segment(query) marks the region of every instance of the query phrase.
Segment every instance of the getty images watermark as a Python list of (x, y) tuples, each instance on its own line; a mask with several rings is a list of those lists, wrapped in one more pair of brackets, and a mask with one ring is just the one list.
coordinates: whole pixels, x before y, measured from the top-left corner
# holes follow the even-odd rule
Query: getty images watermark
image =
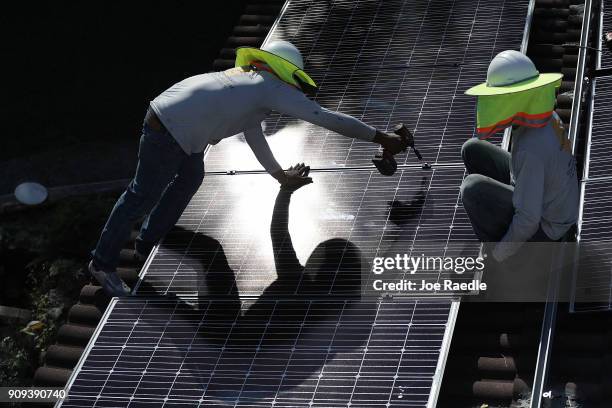
[(378, 298), (382, 296), (402, 296), (424, 297), (435, 296), (452, 297), (459, 296), (471, 302), (545, 302), (549, 300), (552, 287), (556, 291), (556, 301), (569, 303), (572, 310), (612, 310), (612, 242), (527, 242), (522, 244), (514, 254), (501, 261), (482, 255), (495, 247), (496, 243), (487, 243), (481, 248), (480, 243), (471, 241), (447, 243), (435, 241), (419, 242), (417, 247), (415, 243), (407, 240), (395, 242), (385, 255), (369, 259), (367, 263), (360, 264), (361, 278), (361, 295), (365, 297)]
[(405, 254), (397, 254), (392, 257), (377, 257), (373, 259), (371, 272), (373, 276), (369, 280), (368, 291), (391, 293), (425, 294), (464, 293), (487, 290), (487, 285), (477, 277), (482, 275), (485, 265), (484, 258), (480, 256), (427, 256), (423, 254), (416, 256)]

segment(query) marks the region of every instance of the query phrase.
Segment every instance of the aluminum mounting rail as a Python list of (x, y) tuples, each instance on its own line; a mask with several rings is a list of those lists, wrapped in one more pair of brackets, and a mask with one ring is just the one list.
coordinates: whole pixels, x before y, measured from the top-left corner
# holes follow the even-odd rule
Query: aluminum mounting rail
[[(547, 405), (546, 399), (550, 396), (545, 388), (547, 384), (547, 379), (556, 320), (560, 279), (559, 272), (563, 257), (565, 243), (555, 252), (561, 255), (555, 257), (552, 263), (542, 328), (532, 392), (531, 408), (541, 408)], [(574, 155), (576, 151), (576, 143), (580, 120), (580, 114), (582, 102), (583, 88), (585, 81), (585, 68), (592, 10), (592, 0), (585, 0), (577, 66), (568, 138), (569, 137)]]

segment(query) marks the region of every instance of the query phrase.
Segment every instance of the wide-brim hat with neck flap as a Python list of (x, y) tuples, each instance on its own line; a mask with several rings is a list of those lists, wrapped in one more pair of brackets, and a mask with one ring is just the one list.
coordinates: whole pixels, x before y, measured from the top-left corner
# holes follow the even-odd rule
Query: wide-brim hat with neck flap
[(485, 139), (511, 125), (515, 125), (539, 128), (547, 125), (551, 119), (556, 101), (556, 89), (561, 85), (562, 73), (539, 73), (532, 61), (525, 55), (517, 51), (509, 50), (500, 53), (492, 60), (488, 68), (487, 81), (467, 90), (465, 94), (478, 96), (476, 117), (478, 137)]
[(271, 41), (260, 48), (246, 47), (241, 47), (236, 50), (236, 57), (235, 66), (237, 67), (249, 65), (256, 61), (260, 61), (268, 65), (271, 70), (283, 81), (298, 87), (303, 88), (304, 84), (308, 87), (316, 88), (316, 84), (309, 75), (304, 72), (304, 66), (302, 57), (300, 52), (292, 43), (285, 41)]

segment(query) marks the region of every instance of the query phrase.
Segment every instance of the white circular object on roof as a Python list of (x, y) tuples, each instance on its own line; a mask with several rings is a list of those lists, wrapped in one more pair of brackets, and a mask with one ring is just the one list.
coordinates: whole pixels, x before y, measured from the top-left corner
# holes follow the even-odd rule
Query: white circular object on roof
[(21, 203), (27, 205), (35, 205), (43, 203), (48, 197), (48, 192), (46, 188), (42, 185), (38, 183), (34, 182), (24, 182), (17, 186), (14, 192), (16, 199)]

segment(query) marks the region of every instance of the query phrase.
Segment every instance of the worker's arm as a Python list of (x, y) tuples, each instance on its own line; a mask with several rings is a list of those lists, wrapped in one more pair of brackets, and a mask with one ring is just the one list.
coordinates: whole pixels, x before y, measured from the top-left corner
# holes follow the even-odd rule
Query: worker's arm
[(308, 122), (338, 133), (344, 136), (380, 144), (395, 155), (407, 147), (399, 136), (378, 131), (371, 126), (351, 116), (338, 112), (331, 111), (322, 107), (317, 103), (309, 98), (300, 91), (279, 81), (273, 84), (273, 89), (268, 98), (268, 107), (273, 110)]
[(515, 165), (513, 169), (515, 177), (515, 187), (512, 200), (515, 212), (511, 223), (506, 233), (502, 239), (495, 247), (492, 254), (496, 260), (502, 261), (517, 252), (521, 245), (532, 237), (538, 230), (542, 214), (543, 204), (545, 170), (540, 158), (528, 152), (523, 151), (517, 153), (513, 161)]
[[(292, 186), (284, 186), (280, 189), (276, 199), (271, 221), (270, 230), (273, 252), (277, 274), (279, 279), (285, 281), (293, 277), (300, 277), (303, 270), (303, 268), (298, 259), (294, 248), (289, 230), (289, 213), (290, 199), (292, 194), (303, 185), (294, 185)], [(290, 171), (294, 171), (304, 178), (308, 178), (310, 168), (302, 164), (291, 167)]]
[[(269, 147), (262, 130), (260, 124), (256, 125), (244, 131), (244, 135), (247, 142), (259, 162), (269, 174), (273, 176), (282, 186), (289, 187), (302, 186), (306, 184), (312, 183), (312, 178), (306, 176), (292, 166), (288, 171), (284, 171), (278, 163)], [(302, 162), (301, 166), (307, 168)]]
[(253, 152), (259, 162), (270, 175), (277, 179), (280, 183), (284, 182), (286, 178), (283, 170), (276, 160), (265, 138), (260, 124), (258, 124), (244, 131), (245, 140)]

